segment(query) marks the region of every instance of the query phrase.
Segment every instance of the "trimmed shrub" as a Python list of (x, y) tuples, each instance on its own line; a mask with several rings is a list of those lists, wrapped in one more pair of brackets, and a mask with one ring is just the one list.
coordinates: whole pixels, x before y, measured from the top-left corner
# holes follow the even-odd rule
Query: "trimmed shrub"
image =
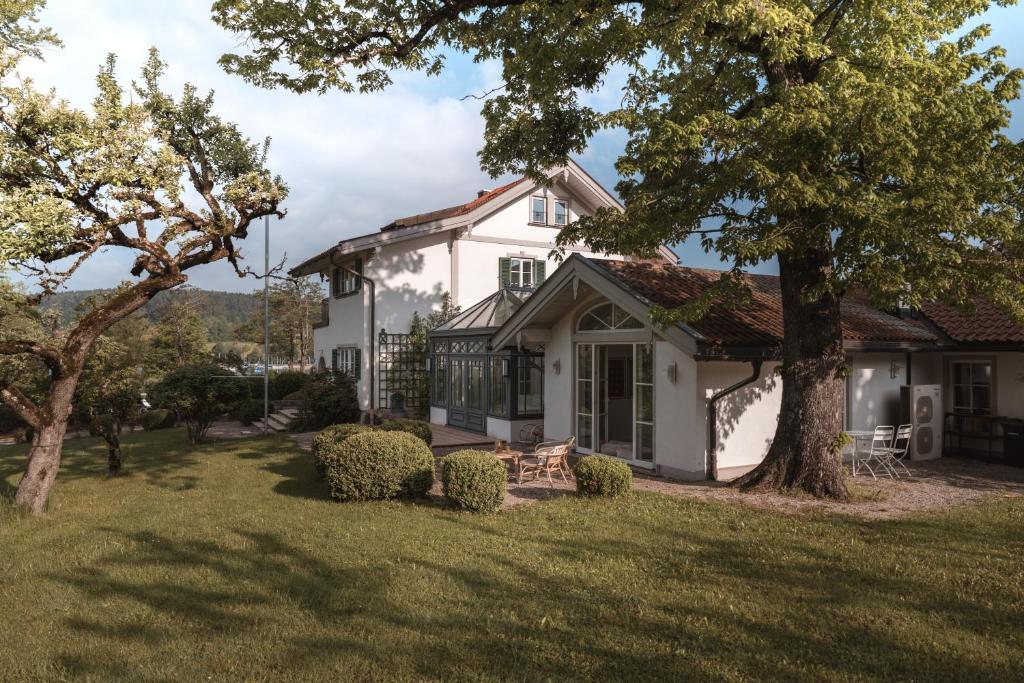
[(461, 450), (442, 458), (442, 481), (445, 498), (455, 507), (475, 512), (494, 512), (500, 508), (505, 498), (507, 474), (506, 465), (492, 454), (473, 450)]
[(347, 373), (333, 372), (319, 373), (310, 380), (303, 390), (303, 401), (298, 417), (293, 424), (292, 429), (299, 432), (317, 431), (331, 425), (358, 422), (361, 415), (361, 410), (357, 399), (355, 382)]
[(194, 445), (201, 444), (214, 420), (227, 413), (242, 400), (250, 395), (249, 390), (238, 381), (222, 379), (224, 371), (218, 364), (206, 363), (181, 367), (167, 374), (152, 390), (154, 401), (158, 406), (174, 410), (186, 427), (190, 442)]
[(332, 497), (341, 501), (355, 501), (421, 497), (429, 491), (434, 482), (434, 459), (430, 448), (414, 435), (398, 432), (373, 431), (353, 435), (341, 442), (326, 446), (322, 451), (327, 471), (326, 478)]
[(632, 472), (627, 464), (609, 457), (597, 455), (592, 455), (579, 459), (574, 468), (578, 494), (592, 496), (620, 496), (629, 492), (632, 484)]
[(269, 384), (269, 394), (271, 400), (283, 400), (287, 395), (299, 392), (306, 387), (312, 379), (311, 375), (305, 372), (295, 371), (282, 371), (271, 374)]
[(305, 394), (303, 390), (300, 390), (287, 394), (280, 400), (293, 401), (301, 401), (305, 398)]
[(432, 432), (429, 423), (420, 420), (406, 419), (394, 419), (383, 421), (380, 427), (383, 431), (395, 431), (409, 433), (421, 439), (429, 447), (432, 443)]
[(354, 423), (329, 426), (315, 436), (312, 443), (312, 452), (316, 469), (321, 478), (326, 476), (327, 468), (325, 457), (327, 453), (334, 453), (330, 447), (341, 443), (351, 436), (376, 430), (373, 426)]
[(154, 409), (142, 414), (141, 421), (142, 426), (145, 431), (151, 431), (172, 428), (176, 425), (176, 417), (172, 411), (164, 409)]
[(252, 424), (252, 423), (262, 419), (264, 410), (263, 401), (250, 397), (246, 397), (239, 401), (231, 412), (232, 418), (246, 425)]

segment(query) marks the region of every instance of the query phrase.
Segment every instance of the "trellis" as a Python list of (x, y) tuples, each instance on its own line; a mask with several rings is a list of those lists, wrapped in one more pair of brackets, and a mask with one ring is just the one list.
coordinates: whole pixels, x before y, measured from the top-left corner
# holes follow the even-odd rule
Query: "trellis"
[(402, 411), (415, 416), (426, 417), (429, 405), (429, 378), (427, 366), (427, 347), (423, 339), (410, 334), (390, 333), (381, 330), (378, 340), (378, 407), (383, 410)]

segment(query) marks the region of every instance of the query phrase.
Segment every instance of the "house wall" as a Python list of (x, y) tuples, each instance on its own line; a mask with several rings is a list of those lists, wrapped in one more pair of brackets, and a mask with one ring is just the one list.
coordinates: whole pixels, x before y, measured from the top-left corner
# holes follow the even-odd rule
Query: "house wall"
[(850, 370), (846, 387), (847, 392), (845, 425), (847, 429), (869, 431), (880, 425), (898, 425), (901, 419), (900, 387), (907, 384), (907, 370), (906, 353), (871, 353), (849, 354), (848, 359)]
[[(698, 424), (695, 404), (697, 400), (698, 366), (694, 359), (667, 341), (656, 341), (654, 347), (655, 411), (655, 462), (659, 472), (666, 476), (683, 479), (698, 480), (704, 478), (704, 461), (705, 445), (703, 433), (703, 421)], [(677, 381), (672, 383), (668, 375), (668, 369), (673, 362), (677, 367)]]
[[(781, 403), (782, 383), (776, 372), (779, 363), (764, 363), (758, 380), (750, 385), (728, 395), (719, 401), (717, 413), (717, 434), (718, 444), (717, 457), (719, 472), (731, 468), (748, 468), (756, 465), (764, 458), (775, 435)], [(707, 455), (708, 431), (707, 409), (711, 396), (751, 376), (751, 363), (740, 362), (710, 361), (697, 363), (697, 386), (694, 421), (698, 428), (696, 435), (700, 440), (700, 470), (704, 470)]]
[[(574, 357), (572, 339), (572, 332), (575, 322), (575, 313), (565, 316), (552, 326), (550, 340), (545, 346), (544, 425), (545, 439), (550, 440), (566, 439), (574, 433), (573, 401), (574, 373)], [(556, 374), (554, 369), (557, 360), (561, 370)]]

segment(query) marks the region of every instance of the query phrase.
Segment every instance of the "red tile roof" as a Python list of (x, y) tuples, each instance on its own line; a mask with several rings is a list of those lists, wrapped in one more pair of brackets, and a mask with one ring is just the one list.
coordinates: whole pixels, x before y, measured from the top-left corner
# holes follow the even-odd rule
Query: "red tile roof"
[(446, 218), (464, 215), (470, 212), (494, 198), (508, 191), (527, 180), (528, 179), (524, 177), (497, 188), (482, 193), (475, 199), (466, 203), (442, 209), (397, 219), (382, 228), (382, 230), (389, 230), (398, 228), (409, 227)]
[(967, 344), (1024, 344), (1024, 326), (1017, 321), (1004, 309), (988, 301), (979, 299), (975, 304), (973, 312), (964, 311), (941, 303), (930, 303), (923, 306), (922, 311), (932, 323), (955, 342)]
[[(781, 294), (778, 277), (748, 274), (744, 276), (752, 294), (752, 302), (735, 307), (716, 305), (703, 318), (689, 324), (707, 343), (719, 346), (776, 346), (781, 344), (783, 333)], [(698, 297), (723, 275), (721, 271), (690, 268), (668, 264), (645, 262), (625, 262), (593, 260), (616, 280), (650, 303), (670, 309), (677, 308)], [(842, 332), (845, 341), (862, 342), (886, 342), (929, 343), (938, 340), (935, 335), (919, 326), (871, 307), (860, 301), (848, 299), (841, 303)]]

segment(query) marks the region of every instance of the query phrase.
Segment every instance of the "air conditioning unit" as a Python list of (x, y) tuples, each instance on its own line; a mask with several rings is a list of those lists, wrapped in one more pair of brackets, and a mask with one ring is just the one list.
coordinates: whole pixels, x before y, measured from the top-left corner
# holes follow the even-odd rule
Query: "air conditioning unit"
[(912, 460), (929, 460), (941, 457), (943, 445), (943, 410), (941, 385), (913, 385), (901, 387), (901, 424), (913, 424), (913, 436), (910, 447), (909, 454)]

